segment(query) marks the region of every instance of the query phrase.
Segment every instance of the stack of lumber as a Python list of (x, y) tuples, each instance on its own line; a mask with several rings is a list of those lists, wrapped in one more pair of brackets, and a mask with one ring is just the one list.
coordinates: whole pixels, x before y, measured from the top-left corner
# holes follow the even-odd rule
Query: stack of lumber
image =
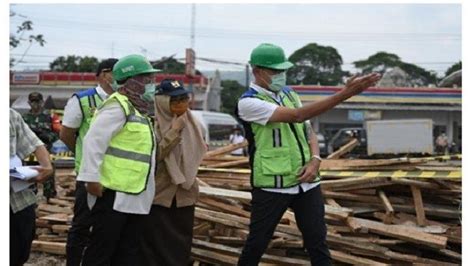
[[(431, 158), (414, 159), (401, 158), (380, 160), (349, 160), (345, 159), (323, 160), (321, 167), (321, 186), (325, 201), (327, 240), (335, 265), (377, 265), (400, 264), (418, 265), (425, 264), (459, 265), (461, 261), (462, 238), (461, 233), (461, 175), (460, 161), (441, 161)], [(203, 162), (198, 174), (200, 185), (200, 197), (196, 207), (192, 253), (195, 265), (208, 264), (235, 265), (249, 232), (251, 189), (247, 158), (224, 155), (240, 145), (235, 145), (209, 152)], [(72, 169), (61, 169), (57, 173), (58, 197), (39, 204), (37, 211), (37, 237), (33, 244), (33, 250), (64, 255), (66, 238), (71, 223), (74, 200), (75, 179), (72, 175)], [(262, 259), (262, 264), (293, 265), (310, 265), (309, 258), (304, 249), (302, 237), (297, 227), (294, 213), (289, 209), (284, 214)]]
[(67, 240), (67, 234), (71, 225), (73, 214), (75, 184), (75, 180), (72, 169), (56, 169), (56, 186), (58, 194), (57, 198), (51, 198), (48, 202), (44, 201), (39, 202), (36, 212), (36, 238), (33, 242), (32, 247), (32, 251), (38, 251), (65, 256), (66, 252), (65, 244)]
[[(460, 213), (456, 199), (460, 200), (460, 188), (451, 182), (445, 181), (435, 189), (444, 192), (439, 195), (434, 191), (426, 191), (424, 187), (414, 185), (396, 184), (379, 189), (362, 189), (338, 191), (332, 191), (322, 185), (326, 201), (326, 221), (328, 232), (327, 240), (334, 262), (361, 265), (404, 264), (431, 264), (456, 265), (461, 262), (461, 227), (459, 219)], [(194, 237), (192, 254), (194, 259), (201, 262), (216, 264), (235, 264), (248, 234), (251, 194), (246, 191), (239, 191), (208, 186), (202, 182), (200, 189), (200, 199), (197, 205), (195, 217)], [(294, 213), (288, 209), (276, 229), (274, 236), (262, 260), (263, 263), (300, 265), (309, 264), (309, 257), (304, 253), (302, 237), (297, 227)], [(434, 190), (434, 183), (425, 182), (432, 185), (430, 190)], [(450, 201), (446, 196), (452, 197)]]
[[(335, 264), (371, 265), (426, 264), (457, 265), (461, 263), (462, 238), (461, 233), (461, 166), (460, 161), (440, 161), (436, 158), (398, 158), (394, 159), (362, 160), (335, 159), (322, 161), (320, 169), (323, 179), (321, 186), (326, 203), (327, 241)], [(198, 174), (201, 183), (200, 190), (200, 198), (196, 209), (193, 248), (193, 258), (197, 261), (214, 264), (235, 264), (247, 237), (250, 214), (250, 172), (247, 159), (231, 156), (223, 156), (231, 147), (224, 147), (207, 157)], [(262, 260), (262, 264), (300, 265), (309, 264), (309, 258), (304, 251), (302, 237), (297, 227), (294, 212), (287, 210), (276, 229), (274, 235)]]

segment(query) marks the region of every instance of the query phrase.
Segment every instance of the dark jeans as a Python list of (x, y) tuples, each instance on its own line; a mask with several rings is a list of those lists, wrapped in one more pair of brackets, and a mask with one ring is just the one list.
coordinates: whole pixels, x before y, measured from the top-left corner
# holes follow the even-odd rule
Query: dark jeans
[(123, 213), (113, 210), (113, 206), (116, 192), (109, 190), (105, 190), (102, 197), (98, 198), (94, 206), (91, 211), (92, 223), (92, 228), (89, 245), (85, 248), (82, 265), (86, 266), (95, 265), (100, 266), (115, 265), (137, 265), (139, 232), (141, 232), (140, 215)]
[(10, 266), (18, 266), (22, 265), (27, 262), (30, 254), (31, 245), (35, 235), (36, 226), (35, 225), (35, 209), (36, 205), (32, 205), (14, 214), (10, 208)]
[(75, 201), (74, 210), (74, 216), (72, 221), (72, 225), (70, 229), (68, 234), (66, 250), (67, 260), (67, 266), (79, 266), (81, 262), (83, 254), (84, 248), (87, 246), (89, 239), (91, 223), (90, 212), (87, 202), (87, 192), (85, 187), (85, 183), (80, 181), (76, 181)]
[(253, 189), (252, 193), (251, 210), (250, 231), (241, 255), (239, 261), (239, 265), (258, 265), (261, 257), (265, 251), (282, 216), (289, 206), (294, 212), (297, 225), (303, 236), (304, 245), (310, 256), (312, 265), (331, 265), (331, 260), (328, 247), (326, 243), (326, 227), (324, 219), (324, 204), (322, 194), (319, 186), (303, 193), (300, 188), (300, 193), (295, 195), (279, 193), (269, 192), (258, 189)]

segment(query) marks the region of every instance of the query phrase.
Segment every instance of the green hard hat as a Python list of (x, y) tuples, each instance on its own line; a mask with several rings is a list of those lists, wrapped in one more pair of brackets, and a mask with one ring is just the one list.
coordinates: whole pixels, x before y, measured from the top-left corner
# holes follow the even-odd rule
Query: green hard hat
[(129, 55), (119, 59), (119, 61), (114, 65), (113, 70), (113, 76), (115, 80), (120, 81), (124, 80), (130, 77), (136, 76), (142, 74), (155, 73), (161, 71), (157, 69), (154, 69), (148, 60), (144, 56), (138, 55)]
[(286, 59), (284, 52), (282, 48), (278, 46), (273, 44), (263, 43), (253, 49), (249, 63), (252, 65), (259, 66), (267, 68), (281, 70), (285, 70), (291, 68), (294, 64)]

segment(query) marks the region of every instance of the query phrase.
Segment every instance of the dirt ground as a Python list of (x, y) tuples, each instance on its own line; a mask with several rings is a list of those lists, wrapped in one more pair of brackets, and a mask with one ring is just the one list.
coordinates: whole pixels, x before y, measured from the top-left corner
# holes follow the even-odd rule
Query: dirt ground
[(53, 255), (45, 253), (39, 252), (31, 252), (29, 260), (23, 265), (28, 266), (65, 266), (66, 264), (66, 260), (65, 256)]

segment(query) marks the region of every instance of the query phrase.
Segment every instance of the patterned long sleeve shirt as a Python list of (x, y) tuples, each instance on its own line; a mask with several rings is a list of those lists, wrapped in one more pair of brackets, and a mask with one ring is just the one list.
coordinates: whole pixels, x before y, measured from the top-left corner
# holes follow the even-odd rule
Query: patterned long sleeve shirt
[[(37, 137), (24, 121), (21, 115), (10, 107), (10, 158), (16, 155), (20, 158), (24, 158), (35, 151), (40, 146), (44, 145), (42, 141)], [(10, 189), (10, 206), (14, 214), (36, 203), (36, 196), (32, 189), (27, 189), (17, 192)]]

